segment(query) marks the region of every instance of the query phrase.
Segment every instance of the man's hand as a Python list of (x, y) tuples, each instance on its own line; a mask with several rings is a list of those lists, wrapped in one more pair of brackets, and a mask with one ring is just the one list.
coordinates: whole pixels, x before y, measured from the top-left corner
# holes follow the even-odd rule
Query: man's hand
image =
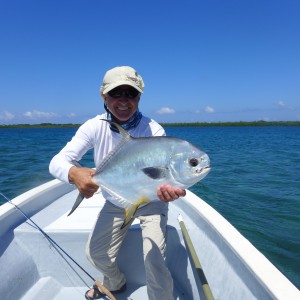
[(180, 188), (174, 187), (170, 185), (164, 184), (166, 185), (160, 185), (158, 189), (157, 190), (157, 195), (160, 200), (164, 202), (168, 202), (173, 201), (181, 197), (186, 195), (186, 191), (185, 190)]
[(75, 166), (70, 168), (69, 173), (69, 182), (75, 184), (77, 187), (79, 191), (85, 198), (89, 198), (92, 197), (99, 187), (96, 183), (92, 177), (96, 172), (94, 169), (86, 168), (82, 167), (81, 169)]

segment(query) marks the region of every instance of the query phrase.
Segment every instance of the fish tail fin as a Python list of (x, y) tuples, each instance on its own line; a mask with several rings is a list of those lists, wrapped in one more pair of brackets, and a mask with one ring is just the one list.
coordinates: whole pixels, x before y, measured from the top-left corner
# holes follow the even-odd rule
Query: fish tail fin
[(138, 202), (125, 210), (125, 218), (123, 223), (121, 227), (121, 229), (125, 228), (129, 223), (131, 223), (134, 218), (135, 215), (137, 210), (140, 205), (145, 204), (151, 201), (143, 196), (142, 198), (140, 198)]
[(84, 198), (83, 194), (79, 193), (75, 202), (71, 210), (68, 215), (69, 216), (73, 213), (83, 200)]

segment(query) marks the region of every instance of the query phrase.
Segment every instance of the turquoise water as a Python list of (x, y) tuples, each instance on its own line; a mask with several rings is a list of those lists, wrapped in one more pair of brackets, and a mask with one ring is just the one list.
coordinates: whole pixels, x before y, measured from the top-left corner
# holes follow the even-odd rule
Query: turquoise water
[[(212, 166), (212, 172), (202, 181), (190, 189), (211, 205), (229, 221), (248, 239), (300, 289), (300, 135), (300, 127), (166, 127), (167, 134), (188, 140), (199, 146), (210, 155)], [(34, 129), (0, 129), (0, 190), (10, 198), (14, 197), (40, 184), (52, 179), (48, 172), (48, 164), (53, 155), (57, 153), (73, 135), (77, 129), (70, 128)], [(92, 153), (88, 153), (82, 164), (92, 166)]]

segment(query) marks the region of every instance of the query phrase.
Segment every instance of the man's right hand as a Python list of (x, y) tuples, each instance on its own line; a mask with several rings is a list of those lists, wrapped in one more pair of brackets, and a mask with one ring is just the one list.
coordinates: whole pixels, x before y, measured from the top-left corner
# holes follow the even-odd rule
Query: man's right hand
[(82, 167), (83, 168), (79, 168), (75, 166), (74, 166), (70, 168), (69, 173), (69, 182), (76, 185), (79, 191), (85, 198), (89, 198), (93, 196), (95, 192), (99, 189), (99, 187), (94, 180), (92, 176), (97, 172), (94, 169)]

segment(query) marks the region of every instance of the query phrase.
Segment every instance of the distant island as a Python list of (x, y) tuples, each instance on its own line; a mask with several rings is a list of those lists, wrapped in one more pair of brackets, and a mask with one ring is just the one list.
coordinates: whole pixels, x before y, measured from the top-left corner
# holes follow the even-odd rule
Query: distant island
[(245, 122), (247, 121), (231, 122), (202, 122), (182, 123), (161, 123), (161, 125), (166, 127), (171, 126), (176, 126), (180, 127), (184, 126), (197, 127), (222, 126), (300, 126), (300, 121), (266, 121), (260, 120), (262, 121), (253, 121)]
[[(178, 123), (159, 123), (164, 127), (198, 127), (221, 126), (300, 126), (300, 121), (266, 121), (260, 120), (262, 121), (252, 121), (248, 122), (244, 121), (234, 122), (194, 122), (186, 123), (182, 122)], [(64, 124), (42, 123), (38, 124), (26, 124), (0, 125), (0, 129), (3, 128), (77, 128), (82, 124), (70, 124), (72, 123)]]

